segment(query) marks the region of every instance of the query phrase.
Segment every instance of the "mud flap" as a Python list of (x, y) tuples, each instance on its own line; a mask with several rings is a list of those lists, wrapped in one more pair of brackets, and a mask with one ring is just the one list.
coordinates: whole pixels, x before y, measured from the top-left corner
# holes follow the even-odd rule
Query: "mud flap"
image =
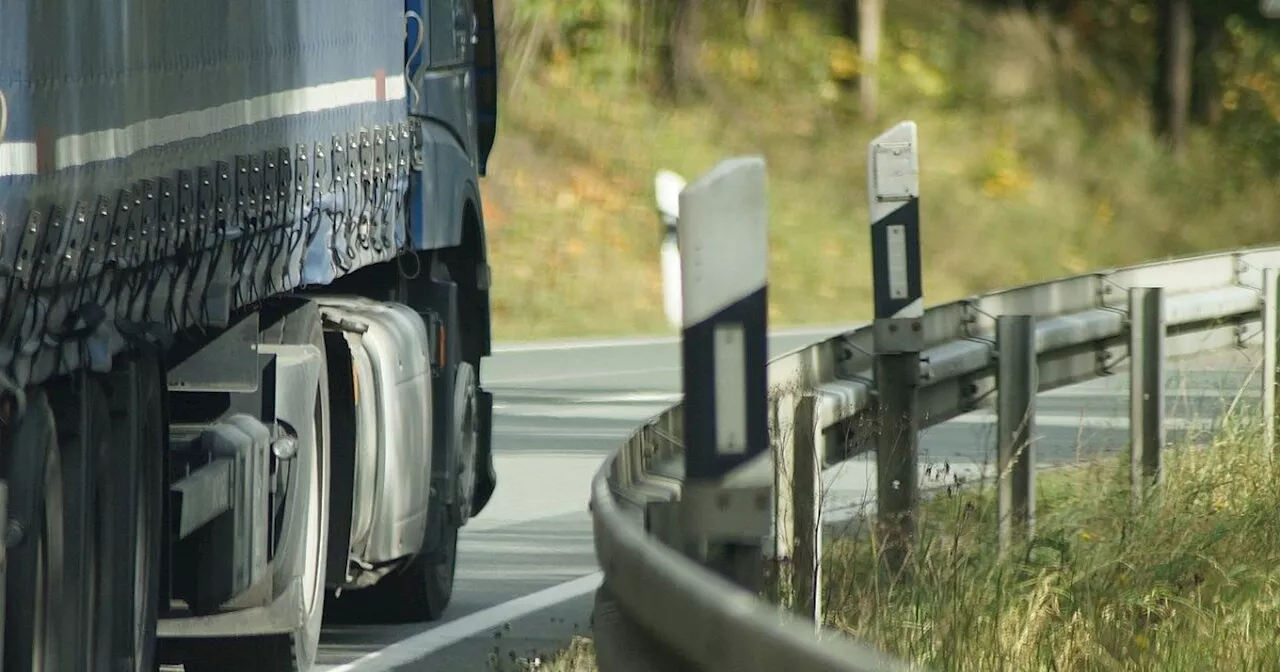
[(479, 427), (477, 432), (476, 461), (476, 481), (473, 494), (472, 511), (473, 517), (484, 509), (496, 487), (496, 471), (494, 467), (492, 451), (493, 419), (493, 394), (479, 387), (477, 401), (477, 409), (479, 416)]

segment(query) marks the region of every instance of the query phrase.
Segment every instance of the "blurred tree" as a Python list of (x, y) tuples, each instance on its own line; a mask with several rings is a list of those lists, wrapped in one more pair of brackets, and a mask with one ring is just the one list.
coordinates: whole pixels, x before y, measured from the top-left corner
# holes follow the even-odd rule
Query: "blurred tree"
[(766, 4), (765, 0), (747, 0), (747, 6), (745, 16), (746, 30), (750, 43), (754, 46), (759, 46), (763, 34), (763, 29), (766, 22)]
[(859, 37), (858, 28), (859, 24), (858, 20), (859, 0), (836, 0), (836, 22), (837, 34), (848, 39), (856, 42)]
[(1193, 0), (1194, 43), (1193, 76), (1191, 104), (1193, 120), (1197, 123), (1215, 127), (1222, 119), (1223, 73), (1219, 70), (1218, 58), (1231, 47), (1227, 27), (1228, 22), (1234, 15), (1259, 33), (1275, 35), (1280, 27), (1280, 22), (1264, 18), (1261, 14), (1258, 0)]
[(702, 24), (703, 0), (669, 0), (664, 3), (668, 20), (659, 49), (659, 69), (662, 95), (673, 102), (680, 103), (699, 97), (705, 92), (705, 83), (700, 65), (699, 53), (702, 39)]
[(1155, 132), (1175, 152), (1185, 145), (1190, 112), (1192, 79), (1192, 66), (1195, 44), (1195, 27), (1191, 0), (1159, 0), (1156, 4), (1156, 51), (1154, 84), (1152, 92), (1152, 106)]
[(1195, 122), (1207, 126), (1215, 126), (1220, 122), (1222, 110), (1221, 100), (1223, 88), (1215, 59), (1225, 46), (1226, 30), (1225, 23), (1227, 16), (1221, 9), (1231, 3), (1218, 0), (1214, 2), (1197, 2), (1193, 10), (1194, 51), (1192, 59), (1191, 113)]
[(884, 6), (884, 0), (858, 0), (858, 10), (857, 14), (859, 51), (861, 64), (859, 82), (860, 104), (863, 120), (868, 123), (874, 122), (878, 112), (878, 68)]

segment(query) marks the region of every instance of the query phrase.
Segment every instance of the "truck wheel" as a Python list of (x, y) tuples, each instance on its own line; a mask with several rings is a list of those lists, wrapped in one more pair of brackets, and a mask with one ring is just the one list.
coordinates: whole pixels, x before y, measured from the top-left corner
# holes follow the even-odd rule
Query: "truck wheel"
[(457, 497), (460, 504), (460, 523), (464, 524), (473, 514), (474, 506), (473, 500), (478, 476), (477, 468), (479, 437), (478, 383), (474, 369), (469, 362), (462, 362), (458, 365), (455, 382), (455, 408), (459, 465), (457, 469)]
[[(290, 634), (257, 639), (258, 646), (243, 646), (244, 656), (218, 670), (258, 669), (271, 671), (304, 672), (312, 667), (317, 654), (323, 618), (325, 565), (327, 547), (329, 484), (329, 402), (327, 368), (322, 366), (317, 386), (312, 432), (316, 440), (312, 446), (300, 445), (294, 461), (290, 497), (301, 496), (303, 508), (291, 521), (304, 527), (300, 530), (286, 522), (281, 531), (281, 545), (276, 556), (275, 580), (277, 586), (283, 586), (294, 577), (301, 577), (302, 611), (298, 616), (300, 623)], [(326, 361), (323, 327), (318, 304), (309, 300), (291, 299), (280, 303), (287, 308), (279, 322), (265, 329), (261, 339), (265, 343), (284, 345), (313, 345), (322, 352), (321, 362)]]
[[(470, 512), (470, 503), (475, 484), (477, 435), (477, 381), (470, 363), (460, 362), (455, 377), (454, 403), (455, 451), (458, 461), (455, 467), (455, 498), (460, 504), (460, 521), (442, 512), (442, 519), (436, 529), (440, 538), (431, 546), (433, 550), (417, 555), (397, 578), (403, 583), (400, 604), (407, 620), (438, 620), (451, 601), (456, 572), (459, 528)], [(388, 591), (395, 590), (388, 585)]]
[(104, 456), (100, 471), (108, 476), (103, 483), (104, 500), (101, 510), (120, 512), (104, 535), (104, 552), (113, 558), (114, 575), (105, 577), (103, 603), (99, 615), (116, 628), (111, 655), (114, 670), (133, 672), (150, 672), (155, 669), (156, 633), (159, 601), (164, 460), (167, 439), (165, 401), (167, 392), (159, 359), (150, 355), (140, 355), (112, 373), (106, 380), (111, 416), (113, 456)]
[[(317, 655), (323, 618), (325, 591), (325, 563), (328, 528), (329, 474), (329, 403), (327, 369), (322, 366), (317, 386), (316, 400), (311, 420), (314, 442), (299, 441), (297, 453), (293, 459), (283, 525), (279, 527), (279, 541), (272, 566), (274, 585), (280, 590), (294, 582), (299, 584), (301, 598), (294, 629), (287, 633), (184, 643), (181, 656), (185, 672), (230, 672), (244, 670), (267, 672), (306, 672), (312, 668)], [(322, 325), (318, 305), (309, 300), (287, 299), (263, 307), (261, 343), (277, 345), (313, 345), (321, 350), (321, 362), (326, 361)]]
[(4, 623), (4, 657), (2, 669), (14, 672), (31, 672), (70, 668), (70, 661), (62, 655), (69, 637), (64, 629), (67, 625), (67, 567), (61, 462), (54, 430), (54, 417), (43, 389), (30, 389), (27, 394), (27, 410), (6, 442), (10, 445), (5, 452), (5, 472), (9, 490), (9, 519), (20, 523), (24, 529), (18, 544), (8, 549), (8, 564), (5, 590), (8, 615)]
[(65, 518), (66, 580), (64, 589), (68, 598), (62, 655), (70, 656), (76, 666), (85, 666), (89, 669), (112, 669), (111, 656), (118, 650), (121, 631), (114, 622), (118, 606), (112, 579), (125, 570), (120, 557), (112, 552), (114, 537), (124, 533), (120, 528), (121, 520), (133, 518), (128, 512), (121, 514), (119, 502), (112, 500), (113, 478), (104, 471), (109, 460), (116, 459), (107, 396), (97, 376), (78, 372), (51, 386), (49, 398), (55, 419), (58, 449), (63, 475), (63, 503)]
[[(417, 554), (402, 568), (386, 576), (374, 586), (351, 592), (351, 610), (370, 616), (376, 615), (379, 622), (417, 622), (438, 620), (451, 600), (456, 565), (458, 526), (446, 520), (440, 527), (442, 538), (436, 543), (434, 551)], [(367, 622), (373, 619), (360, 619)]]
[[(434, 528), (439, 536), (433, 543), (423, 542), (431, 550), (417, 554), (401, 568), (390, 573), (372, 586), (345, 593), (337, 602), (344, 617), (360, 622), (417, 622), (438, 620), (451, 601), (457, 561), (457, 546), (460, 523), (442, 511), (440, 524)], [(474, 487), (477, 417), (477, 385), (471, 364), (463, 362), (458, 366), (455, 387), (456, 453), (460, 459), (456, 467), (458, 497), (469, 497)], [(427, 535), (431, 535), (433, 529), (428, 519)], [(464, 512), (470, 507), (464, 504)]]

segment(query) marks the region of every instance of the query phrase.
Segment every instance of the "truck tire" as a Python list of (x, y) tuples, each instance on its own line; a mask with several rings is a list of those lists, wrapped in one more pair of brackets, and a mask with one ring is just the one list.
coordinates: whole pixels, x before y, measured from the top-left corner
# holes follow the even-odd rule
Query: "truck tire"
[[(319, 377), (313, 418), (316, 441), (307, 470), (307, 523), (304, 542), (295, 548), (295, 554), (289, 560), (289, 575), (302, 575), (303, 601), (302, 623), (288, 636), (267, 639), (272, 650), (264, 651), (265, 657), (246, 657), (239, 666), (218, 669), (258, 669), (287, 672), (305, 672), (312, 667), (317, 655), (322, 625), (326, 591), (325, 582), (325, 561), (328, 541), (330, 413), (329, 390), (327, 366), (322, 365)], [(279, 339), (270, 341), (283, 345), (310, 344), (321, 350), (321, 363), (327, 362), (322, 319), (318, 304), (310, 300), (300, 300), (300, 305), (286, 314), (280, 324)], [(270, 660), (268, 667), (254, 667)]]
[(68, 598), (62, 655), (69, 655), (77, 669), (112, 669), (112, 654), (130, 645), (121, 641), (121, 631), (114, 622), (118, 611), (132, 610), (132, 599), (125, 605), (119, 605), (112, 579), (127, 569), (120, 564), (125, 560), (114, 552), (113, 537), (122, 533), (120, 521), (132, 518), (131, 512), (121, 512), (114, 495), (114, 477), (106, 471), (107, 462), (116, 458), (107, 395), (96, 375), (80, 372), (51, 385), (49, 398), (55, 419), (58, 450), (62, 469), (67, 581), (64, 589)]
[[(459, 530), (463, 521), (442, 512), (440, 523), (435, 529), (438, 537), (427, 552), (417, 554), (403, 570), (384, 579), (386, 593), (402, 595), (396, 603), (403, 619), (410, 621), (431, 621), (439, 619), (451, 601), (456, 572)], [(456, 497), (464, 519), (470, 509), (469, 501), (474, 489), (477, 436), (477, 383), (472, 366), (466, 362), (460, 362), (455, 377), (455, 416), (452, 420), (455, 433), (454, 455), (458, 461), (454, 466)]]
[(478, 403), (479, 387), (474, 367), (468, 362), (461, 362), (458, 366), (455, 382), (455, 406), (458, 454), (459, 462), (457, 466), (457, 491), (455, 495), (460, 503), (460, 523), (465, 523), (474, 513), (474, 500), (479, 474), (478, 470), (479, 424), (480, 420)]
[(150, 672), (155, 669), (157, 620), (159, 604), (162, 516), (165, 456), (167, 447), (166, 385), (161, 363), (156, 355), (149, 353), (135, 356), (105, 380), (109, 400), (114, 455), (106, 457), (102, 463), (104, 501), (102, 509), (120, 512), (112, 527), (106, 528), (104, 549), (114, 560), (115, 574), (106, 578), (104, 598), (106, 609), (99, 612), (119, 630), (113, 638), (112, 669), (127, 672)]
[[(324, 579), (324, 559), (326, 555), (328, 523), (329, 459), (329, 403), (327, 369), (322, 367), (318, 387), (314, 415), (316, 443), (306, 470), (307, 524), (301, 544), (293, 547), (292, 557), (282, 558), (277, 554), (277, 577), (302, 575), (303, 609), (300, 626), (287, 635), (261, 638), (256, 646), (243, 646), (244, 656), (217, 669), (258, 669), (285, 672), (305, 672), (313, 666), (317, 654), (322, 623), (325, 592)], [(277, 324), (270, 327), (263, 334), (263, 342), (285, 345), (311, 344), (325, 352), (322, 321), (318, 305), (311, 300), (291, 299), (280, 302), (289, 307)], [(305, 451), (298, 451), (301, 458)]]
[(63, 631), (68, 623), (66, 609), (68, 605), (63, 480), (58, 446), (54, 432), (54, 417), (44, 389), (28, 390), (26, 412), (6, 441), (4, 470), (9, 490), (9, 519), (22, 525), (22, 535), (18, 543), (7, 550), (6, 605), (8, 615), (4, 623), (4, 656), (2, 669), (13, 672), (32, 672), (67, 668), (71, 662), (61, 656), (69, 636)]
[[(292, 467), (294, 476), (302, 474), (305, 478), (294, 478), (288, 497), (303, 496), (299, 519), (305, 523), (297, 544), (282, 539), (272, 563), (277, 591), (289, 584), (290, 577), (301, 576), (302, 603), (297, 626), (288, 633), (209, 640), (191, 640), (184, 643), (181, 657), (185, 672), (229, 672), (243, 670), (267, 672), (306, 672), (312, 668), (317, 655), (323, 617), (325, 593), (325, 563), (328, 529), (329, 475), (329, 402), (327, 368), (321, 367), (313, 419), (316, 442), (310, 448), (300, 442)], [(291, 298), (272, 302), (262, 309), (261, 320), (264, 326), (260, 339), (263, 344), (294, 345), (310, 344), (320, 349), (322, 362), (326, 361), (322, 322), (317, 304), (308, 300)], [(295, 532), (284, 526), (281, 536)], [(286, 517), (289, 508), (300, 500), (286, 503)]]
[[(457, 562), (459, 522), (442, 511), (440, 524), (435, 526), (437, 538), (423, 544), (429, 550), (417, 553), (402, 567), (390, 573), (373, 586), (344, 593), (337, 603), (344, 619), (362, 623), (438, 621), (451, 601)], [(477, 410), (477, 384), (471, 365), (464, 362), (458, 366), (455, 387), (456, 399), (454, 425), (457, 432), (454, 454), (461, 458), (469, 456), (469, 464), (460, 460), (455, 466), (457, 497), (469, 496), (474, 487)], [(433, 533), (429, 515), (427, 533)]]

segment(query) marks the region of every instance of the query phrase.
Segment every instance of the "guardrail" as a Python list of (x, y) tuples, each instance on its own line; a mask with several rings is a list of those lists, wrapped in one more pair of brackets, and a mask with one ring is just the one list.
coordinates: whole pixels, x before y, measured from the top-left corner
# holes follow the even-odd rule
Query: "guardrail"
[[(862, 671), (909, 669), (907, 664), (812, 622), (820, 608), (815, 590), (796, 614), (757, 597), (759, 565), (726, 563), (711, 550), (726, 540), (762, 539), (756, 554), (800, 566), (797, 585), (811, 591), (818, 585), (820, 536), (808, 533), (820, 516), (814, 491), (822, 480), (801, 465), (832, 466), (870, 448), (877, 451), (879, 524), (904, 545), (914, 540), (911, 518), (917, 498), (916, 431), (986, 406), (998, 407), (999, 543), (1004, 544), (1028, 522), (1025, 485), (1034, 475), (1027, 439), (1034, 421), (1034, 394), (1117, 372), (1127, 362), (1130, 370), (1132, 450), (1136, 452), (1135, 494), (1159, 475), (1163, 429), (1165, 359), (1262, 342), (1265, 427), (1268, 444), (1275, 445), (1280, 300), (1280, 245), (1232, 251), (1094, 272), (953, 301), (913, 315), (877, 310), (877, 321), (768, 361), (770, 446), (710, 482), (685, 478), (685, 459), (708, 446), (684, 445), (690, 418), (682, 401), (641, 426), (595, 475), (590, 496), (597, 557), (606, 577), (597, 597), (594, 631), (600, 670)], [(876, 152), (886, 146), (903, 148), (902, 131), (910, 130), (907, 151), (915, 152), (914, 127), (907, 123), (872, 143), (870, 170), (877, 294), (917, 303), (920, 298), (882, 287), (896, 271), (884, 237), (875, 233), (887, 210), (876, 206)], [(733, 190), (697, 189), (722, 178), (726, 163), (682, 193), (680, 227), (698, 227), (694, 213), (716, 213), (715, 203), (697, 202), (735, 196)], [(686, 403), (690, 387), (714, 385), (714, 381), (691, 378), (686, 324)], [(686, 323), (695, 283), (685, 282)], [(724, 201), (719, 217), (743, 215)], [(906, 330), (913, 338), (895, 343), (889, 334)], [(716, 412), (702, 408), (700, 422), (711, 423)], [(914, 180), (914, 159), (899, 173)]]

